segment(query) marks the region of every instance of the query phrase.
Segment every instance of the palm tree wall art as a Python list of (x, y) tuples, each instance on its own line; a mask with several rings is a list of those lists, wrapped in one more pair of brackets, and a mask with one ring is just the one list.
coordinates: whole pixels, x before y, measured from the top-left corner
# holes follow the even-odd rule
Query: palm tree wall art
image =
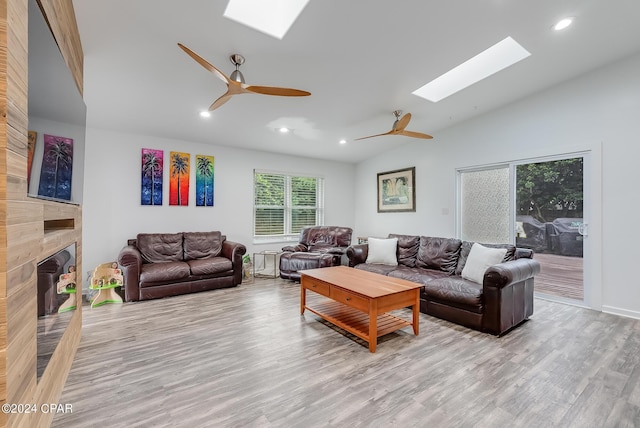
[(196, 206), (214, 206), (214, 156), (196, 155)]
[(190, 166), (190, 154), (179, 152), (170, 152), (170, 184), (169, 205), (188, 206), (189, 190)]
[(73, 139), (45, 134), (44, 133), (43, 158), (39, 184), (38, 195), (65, 200), (71, 200), (72, 173), (73, 159)]
[(163, 150), (147, 149), (143, 148), (141, 159), (141, 205), (162, 205), (163, 187)]

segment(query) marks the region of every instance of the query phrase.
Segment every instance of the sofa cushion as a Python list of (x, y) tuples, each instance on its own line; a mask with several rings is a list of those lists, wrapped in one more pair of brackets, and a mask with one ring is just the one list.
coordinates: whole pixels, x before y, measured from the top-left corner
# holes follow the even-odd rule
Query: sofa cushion
[(170, 261), (183, 261), (183, 233), (169, 234), (138, 234), (136, 244), (143, 258), (146, 263), (154, 263)]
[(231, 260), (224, 257), (211, 257), (209, 258), (190, 260), (185, 261), (190, 267), (191, 274), (195, 276), (205, 276), (232, 270), (233, 266)]
[(456, 276), (448, 276), (427, 282), (424, 286), (421, 292), (421, 297), (450, 306), (481, 314), (483, 312), (482, 293), (482, 286), (475, 283)]
[(222, 247), (223, 240), (221, 232), (217, 231), (213, 231), (209, 232), (184, 232), (184, 260), (194, 260), (215, 257), (220, 254)]
[(141, 266), (140, 279), (140, 285), (143, 287), (151, 285), (154, 283), (164, 283), (172, 281), (177, 281), (188, 278), (190, 275), (190, 269), (187, 263), (183, 262), (159, 262), (155, 263), (144, 264)]
[(369, 237), (368, 240), (368, 253), (366, 261), (367, 264), (381, 264), (395, 266), (398, 264), (396, 255), (397, 251), (397, 238), (382, 239)]
[(416, 262), (421, 237), (413, 235), (407, 235), (389, 234), (389, 238), (398, 238), (398, 247), (397, 251), (398, 255), (398, 264), (410, 267), (414, 267)]
[(412, 268), (405, 266), (399, 265), (396, 269), (388, 273), (388, 276), (403, 279), (421, 284), (425, 284), (430, 281), (435, 279), (449, 276), (448, 273), (442, 271), (430, 269)]
[(484, 274), (489, 266), (501, 263), (508, 249), (493, 248), (489, 248), (477, 243), (475, 243), (472, 247), (461, 275), (465, 279), (481, 284), (483, 283)]
[(416, 265), (417, 267), (434, 269), (443, 271), (449, 274), (453, 274), (457, 265), (461, 242), (459, 239), (448, 238), (430, 237), (421, 236)]
[[(455, 275), (461, 275), (463, 269), (467, 259), (470, 251), (474, 243), (469, 241), (463, 241), (460, 250), (458, 261), (455, 272)], [(481, 245), (491, 248), (506, 248), (507, 251), (504, 257), (503, 262), (514, 260), (516, 257), (516, 247), (511, 244), (488, 244), (482, 243)]]
[(354, 268), (383, 275), (387, 275), (395, 269), (397, 268), (396, 266), (380, 264), (371, 264), (363, 263), (358, 265)]

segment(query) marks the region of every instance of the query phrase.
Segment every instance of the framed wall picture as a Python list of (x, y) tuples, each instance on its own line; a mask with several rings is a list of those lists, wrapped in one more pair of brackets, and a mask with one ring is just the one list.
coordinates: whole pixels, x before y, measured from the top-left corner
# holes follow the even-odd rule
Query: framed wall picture
[(415, 212), (415, 167), (379, 173), (377, 175), (377, 212)]

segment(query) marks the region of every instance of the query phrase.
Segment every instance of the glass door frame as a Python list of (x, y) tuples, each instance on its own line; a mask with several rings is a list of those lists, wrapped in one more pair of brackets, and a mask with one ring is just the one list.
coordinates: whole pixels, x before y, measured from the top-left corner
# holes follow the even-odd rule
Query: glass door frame
[[(583, 157), (583, 223), (587, 225), (587, 233), (583, 240), (583, 279), (584, 297), (582, 302), (570, 299), (557, 298), (547, 295), (540, 295), (536, 293), (536, 297), (589, 308), (602, 311), (602, 252), (601, 219), (602, 185), (601, 144), (595, 144), (589, 147), (552, 155), (533, 156), (492, 164), (456, 168), (456, 195), (455, 230), (457, 238), (461, 236), (461, 173), (509, 167), (510, 184), (510, 242), (515, 244), (516, 232), (515, 212), (516, 194), (516, 166), (520, 165)], [(595, 163), (593, 157), (600, 161)]]

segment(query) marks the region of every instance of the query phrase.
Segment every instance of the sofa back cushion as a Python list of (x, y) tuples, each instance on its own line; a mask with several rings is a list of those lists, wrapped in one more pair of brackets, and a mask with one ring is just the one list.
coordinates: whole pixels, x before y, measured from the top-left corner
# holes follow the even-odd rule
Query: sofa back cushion
[(222, 245), (224, 240), (220, 231), (213, 231), (209, 232), (184, 232), (184, 260), (192, 260), (203, 259), (217, 256), (221, 253)]
[(449, 238), (429, 237), (421, 236), (416, 263), (416, 267), (440, 270), (452, 274), (454, 273), (457, 265), (461, 243), (460, 239)]
[(299, 242), (309, 247), (309, 251), (312, 251), (312, 247), (322, 248), (337, 247), (348, 247), (351, 243), (352, 229), (347, 227), (329, 226), (314, 226), (304, 228), (301, 232)]
[(183, 233), (167, 234), (153, 233), (155, 234), (138, 234), (136, 242), (137, 247), (146, 263), (153, 263), (171, 261), (183, 261)]
[[(461, 246), (460, 253), (455, 271), (455, 275), (461, 275), (465, 265), (474, 242), (464, 241)], [(516, 248), (513, 244), (484, 244), (483, 242), (482, 246), (490, 248), (503, 248), (508, 249), (502, 261), (504, 262), (512, 260), (515, 258)]]
[(410, 235), (389, 234), (389, 238), (397, 238), (398, 242), (397, 247), (397, 254), (398, 264), (410, 267), (415, 267), (419, 248), (420, 246), (420, 236)]

